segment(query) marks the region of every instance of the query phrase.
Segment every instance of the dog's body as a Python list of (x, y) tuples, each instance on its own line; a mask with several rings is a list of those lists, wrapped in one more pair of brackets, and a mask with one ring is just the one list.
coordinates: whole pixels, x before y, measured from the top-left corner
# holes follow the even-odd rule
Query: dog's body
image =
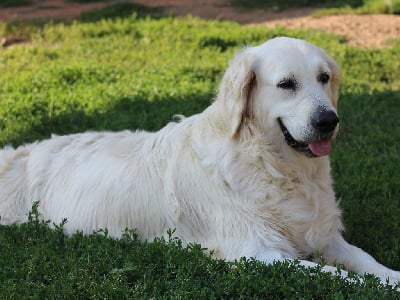
[[(150, 240), (157, 236), (165, 236), (168, 229), (176, 228), (176, 235), (186, 242), (196, 242), (214, 251), (216, 256), (231, 260), (250, 256), (267, 263), (279, 260), (302, 258), (319, 251), (330, 261), (335, 261), (361, 274), (372, 273), (395, 284), (400, 278), (400, 273), (384, 267), (363, 251), (345, 242), (340, 233), (342, 229), (341, 216), (332, 187), (329, 159), (330, 142), (338, 130), (336, 109), (340, 71), (335, 62), (321, 49), (298, 39), (277, 38), (257, 47), (247, 48), (235, 56), (222, 79), (216, 101), (203, 112), (175, 123), (170, 123), (158, 132), (85, 133), (66, 136), (57, 136), (45, 141), (24, 146), (17, 149), (7, 148), (0, 151), (0, 215), (2, 224), (19, 223), (27, 221), (27, 214), (35, 201), (39, 201), (39, 211), (44, 219), (60, 224), (66, 217), (65, 231), (70, 234), (78, 230), (89, 233), (106, 227), (112, 237), (119, 237), (125, 228), (135, 228), (139, 237)], [(325, 266), (324, 271), (335, 272), (336, 268)], [(301, 261), (304, 266), (313, 266), (313, 262)]]

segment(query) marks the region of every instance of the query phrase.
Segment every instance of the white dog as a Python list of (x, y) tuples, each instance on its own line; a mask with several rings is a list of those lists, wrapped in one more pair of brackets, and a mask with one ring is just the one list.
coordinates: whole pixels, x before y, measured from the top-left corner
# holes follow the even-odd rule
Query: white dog
[[(119, 133), (95, 132), (53, 137), (48, 140), (16, 148), (5, 148), (0, 153), (0, 215), (2, 224), (25, 222), (33, 203), (39, 201), (39, 211), (44, 219), (57, 223), (67, 218), (65, 230), (68, 235), (80, 230), (87, 234), (106, 227), (111, 236), (119, 238), (125, 228), (137, 229), (138, 237), (150, 240), (157, 236), (166, 236), (167, 229), (176, 228), (176, 234), (185, 242), (195, 242), (215, 251), (215, 256), (231, 260), (249, 256), (266, 263), (304, 258), (315, 252), (321, 253), (330, 262), (336, 262), (361, 274), (371, 273), (394, 284), (400, 280), (400, 273), (386, 268), (360, 249), (347, 243), (340, 234), (343, 229), (340, 212), (332, 187), (328, 154), (338, 129), (337, 103), (340, 71), (335, 61), (321, 49), (302, 40), (282, 37), (273, 39), (257, 47), (247, 47), (234, 57), (224, 75), (215, 101), (204, 112), (168, 125), (156, 133), (123, 131)], [(336, 267), (324, 266), (323, 270), (335, 273)], [(313, 262), (301, 260), (301, 265), (314, 266)]]

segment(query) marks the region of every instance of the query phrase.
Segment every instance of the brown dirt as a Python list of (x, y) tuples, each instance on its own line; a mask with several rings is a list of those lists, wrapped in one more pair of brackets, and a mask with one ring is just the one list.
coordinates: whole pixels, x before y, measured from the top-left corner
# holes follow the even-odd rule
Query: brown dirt
[[(385, 46), (388, 40), (395, 38), (400, 38), (400, 16), (392, 15), (344, 15), (315, 18), (309, 15), (316, 10), (312, 8), (289, 9), (278, 13), (267, 9), (239, 9), (228, 6), (226, 0), (131, 0), (135, 2), (150, 6), (163, 6), (166, 11), (178, 16), (190, 14), (206, 19), (217, 19), (232, 20), (248, 26), (262, 26), (273, 27), (279, 25), (291, 28), (309, 28), (325, 30), (342, 36), (352, 46), (380, 48)], [(80, 4), (68, 2), (61, 0), (36, 0), (35, 4), (29, 7), (5, 8), (0, 9), (0, 19), (9, 21), (27, 19), (50, 18), (57, 18), (72, 19), (77, 17), (81, 11), (103, 7), (106, 3), (96, 3)], [(8, 40), (3, 38), (3, 44), (7, 44)]]
[(373, 15), (334, 15), (321, 18), (315, 18), (308, 16), (291, 19), (287, 19), (265, 22), (261, 24), (270, 27), (280, 25), (290, 28), (307, 28), (318, 29), (334, 33), (338, 35), (343, 36), (349, 45), (360, 47), (377, 48), (381, 48), (387, 45), (389, 41), (395, 38), (400, 38), (400, 16), (390, 15), (375, 14)]

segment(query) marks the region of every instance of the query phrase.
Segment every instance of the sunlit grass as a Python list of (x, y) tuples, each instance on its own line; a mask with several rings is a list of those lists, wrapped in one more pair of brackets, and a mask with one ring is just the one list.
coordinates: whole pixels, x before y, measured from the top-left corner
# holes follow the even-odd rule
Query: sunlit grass
[[(228, 60), (244, 45), (257, 45), (275, 36), (286, 35), (306, 39), (324, 48), (336, 59), (343, 69), (343, 82), (339, 107), (341, 132), (334, 147), (332, 165), (336, 191), (344, 210), (345, 236), (351, 242), (363, 248), (387, 266), (400, 269), (400, 195), (399, 184), (400, 96), (400, 47), (378, 50), (361, 50), (343, 44), (340, 38), (317, 31), (302, 31), (243, 27), (231, 22), (204, 21), (191, 17), (180, 19), (171, 17), (152, 19), (137, 15), (128, 17), (69, 24), (2, 24), (0, 30), (29, 36), (31, 43), (0, 50), (0, 143), (17, 145), (49, 137), (51, 133), (63, 134), (93, 130), (109, 130), (136, 129), (157, 130), (173, 119), (174, 114), (189, 115), (200, 112), (211, 103)], [(185, 248), (173, 236), (170, 244), (158, 239), (153, 243), (143, 243), (136, 240), (132, 232), (120, 241), (109, 239), (103, 234), (86, 237), (79, 233), (71, 237), (62, 235), (62, 223), (55, 231), (48, 228), (33, 216), (31, 222), (22, 226), (0, 226), (0, 298), (20, 299), (29, 297), (124, 298), (241, 298), (290, 298), (294, 297), (336, 299), (394, 298), (398, 295), (389, 288), (381, 288), (373, 277), (368, 277), (362, 286), (318, 273), (312, 275), (301, 269), (283, 264), (268, 266), (252, 261), (234, 263), (212, 260), (202, 252), (199, 244)]]

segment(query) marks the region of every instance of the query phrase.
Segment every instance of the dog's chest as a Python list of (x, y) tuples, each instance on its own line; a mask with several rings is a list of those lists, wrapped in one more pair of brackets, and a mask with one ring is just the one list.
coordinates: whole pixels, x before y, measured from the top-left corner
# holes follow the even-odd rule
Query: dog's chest
[(280, 196), (278, 201), (266, 201), (271, 203), (270, 209), (276, 212), (281, 220), (280, 224), (285, 229), (281, 231), (286, 234), (286, 238), (289, 239), (300, 253), (307, 255), (319, 250), (322, 250), (332, 235), (341, 229), (341, 213), (339, 209), (329, 180), (313, 179), (299, 179), (294, 180), (289, 179), (282, 181), (278, 188)]

